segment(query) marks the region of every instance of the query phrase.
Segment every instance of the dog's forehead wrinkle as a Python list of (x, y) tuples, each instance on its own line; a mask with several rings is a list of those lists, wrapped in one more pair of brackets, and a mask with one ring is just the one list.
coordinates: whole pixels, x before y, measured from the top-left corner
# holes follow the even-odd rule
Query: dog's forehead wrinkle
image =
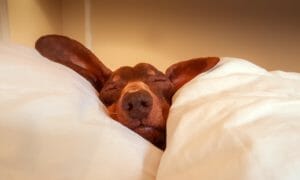
[(131, 79), (134, 75), (134, 69), (132, 67), (128, 66), (124, 66), (122, 67), (121, 67), (114, 71), (115, 72), (111, 75), (111, 79), (113, 80), (116, 79), (120, 80), (121, 79)]
[(130, 66), (123, 66), (114, 71), (114, 72), (111, 77), (111, 80), (115, 82), (121, 80), (129, 81), (133, 81), (137, 80), (146, 81), (150, 79), (153, 79), (153, 77), (158, 76), (164, 76), (164, 73), (160, 72), (160, 71), (150, 64), (146, 63), (139, 63), (132, 67)]
[(133, 68), (129, 66), (124, 66), (122, 67), (121, 67), (115, 71), (115, 74), (124, 74), (125, 75), (127, 73), (131, 73), (133, 70)]
[(143, 82), (141, 81), (132, 81), (130, 82), (126, 85), (124, 89), (125, 91), (129, 91), (132, 92), (137, 91), (141, 89), (149, 90), (149, 86)]
[(136, 65), (135, 65), (134, 69), (141, 72), (141, 71), (145, 72), (150, 75), (154, 75), (158, 72), (160, 71), (157, 69), (157, 68), (150, 64), (146, 63), (140, 63)]

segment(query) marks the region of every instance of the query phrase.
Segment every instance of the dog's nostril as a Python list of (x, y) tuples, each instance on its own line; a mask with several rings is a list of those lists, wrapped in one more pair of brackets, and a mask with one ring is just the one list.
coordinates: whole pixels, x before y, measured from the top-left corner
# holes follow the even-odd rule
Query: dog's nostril
[(126, 103), (124, 107), (125, 110), (130, 111), (133, 109), (133, 105), (130, 101), (129, 103)]
[(144, 107), (149, 107), (150, 105), (151, 104), (146, 101), (141, 101), (141, 106)]

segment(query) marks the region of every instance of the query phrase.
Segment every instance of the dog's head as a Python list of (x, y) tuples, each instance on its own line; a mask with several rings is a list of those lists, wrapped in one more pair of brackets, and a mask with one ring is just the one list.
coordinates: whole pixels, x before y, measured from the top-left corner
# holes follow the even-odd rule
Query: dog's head
[(58, 35), (48, 35), (40, 38), (36, 43), (36, 49), (44, 56), (51, 60), (62, 64), (71, 68), (84, 77), (94, 86), (99, 93), (99, 97), (106, 106), (109, 114), (112, 118), (131, 129), (157, 146), (163, 149), (165, 145), (166, 123), (173, 95), (179, 88), (199, 74), (208, 70), (217, 64), (220, 59), (216, 57), (200, 58), (180, 62), (172, 65), (163, 73), (150, 64), (144, 63), (140, 63), (133, 67), (121, 67), (113, 72), (108, 68), (90, 51), (78, 42), (67, 37)]

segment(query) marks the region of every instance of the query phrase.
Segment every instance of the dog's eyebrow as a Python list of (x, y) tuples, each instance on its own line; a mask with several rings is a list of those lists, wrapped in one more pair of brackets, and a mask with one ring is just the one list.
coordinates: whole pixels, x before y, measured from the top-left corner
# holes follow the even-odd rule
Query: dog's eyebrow
[(112, 80), (113, 81), (115, 82), (120, 80), (121, 77), (118, 75), (113, 75)]
[(155, 75), (157, 73), (153, 70), (149, 69), (147, 69), (147, 74), (150, 75)]

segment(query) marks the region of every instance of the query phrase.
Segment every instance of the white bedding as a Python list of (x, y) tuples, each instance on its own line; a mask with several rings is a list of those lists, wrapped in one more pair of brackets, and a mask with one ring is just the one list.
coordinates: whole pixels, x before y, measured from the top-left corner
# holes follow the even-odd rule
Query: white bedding
[(21, 180), (48, 179), (78, 180), (109, 179), (203, 179), (207, 180), (212, 179), (230, 180), (239, 179), (300, 179), (300, 73), (270, 72), (241, 59), (225, 58), (213, 69), (206, 73), (200, 75), (182, 88), (175, 94), (167, 125), (167, 148), (164, 153), (134, 133), (108, 117), (92, 86), (79, 75), (66, 67), (46, 60), (33, 50), (17, 46), (0, 45), (0, 179), (6, 180), (15, 179)]
[(210, 72), (200, 75), (177, 92), (171, 110), (167, 126), (167, 149), (163, 155), (158, 172), (157, 179), (177, 179), (234, 180), (251, 180), (300, 179), (300, 73), (269, 72), (244, 60), (231, 58), (223, 58), (221, 62)]
[(109, 118), (104, 111), (103, 105), (98, 99), (94, 90), (90, 84), (70, 69), (47, 60), (31, 49), (20, 47), (0, 45), (0, 180), (60, 180), (127, 179), (154, 179), (162, 152), (151, 144), (131, 131)]

